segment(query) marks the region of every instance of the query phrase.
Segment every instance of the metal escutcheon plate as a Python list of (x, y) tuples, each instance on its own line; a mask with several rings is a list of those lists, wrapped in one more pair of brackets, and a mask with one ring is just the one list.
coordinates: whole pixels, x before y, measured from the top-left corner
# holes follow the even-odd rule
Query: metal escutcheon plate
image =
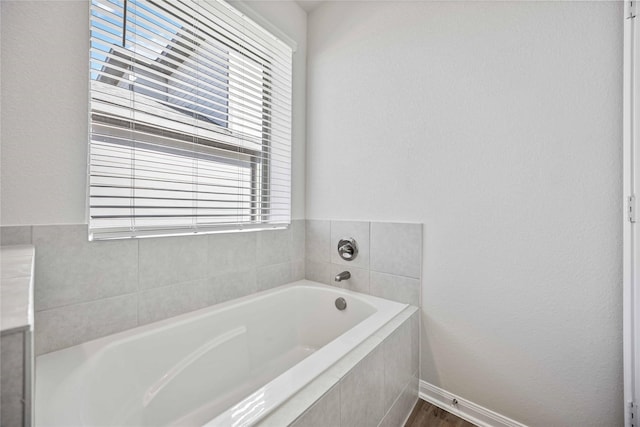
[(352, 238), (344, 238), (339, 240), (337, 249), (339, 254), (342, 259), (347, 261), (351, 261), (357, 257), (358, 253), (358, 249), (356, 241)]

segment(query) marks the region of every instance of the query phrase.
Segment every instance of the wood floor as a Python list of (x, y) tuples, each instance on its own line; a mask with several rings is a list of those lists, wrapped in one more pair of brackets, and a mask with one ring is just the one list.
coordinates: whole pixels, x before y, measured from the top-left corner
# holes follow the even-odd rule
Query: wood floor
[(475, 425), (452, 414), (438, 407), (420, 399), (418, 401), (407, 421), (404, 427), (475, 427)]

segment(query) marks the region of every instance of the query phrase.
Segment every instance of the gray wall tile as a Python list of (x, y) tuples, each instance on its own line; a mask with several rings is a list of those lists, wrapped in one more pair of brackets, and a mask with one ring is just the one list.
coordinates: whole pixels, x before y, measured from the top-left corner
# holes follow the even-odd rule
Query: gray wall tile
[(174, 316), (205, 307), (210, 304), (209, 293), (209, 286), (205, 278), (196, 281), (167, 286), (141, 291), (138, 298), (138, 323), (142, 325)]
[[(331, 235), (330, 248), (331, 262), (335, 264), (340, 264), (363, 269), (368, 269), (370, 261), (370, 223), (358, 221), (331, 221)], [(343, 260), (339, 255), (337, 251), (337, 247), (338, 243), (341, 238), (352, 238), (356, 240), (359, 252), (356, 258), (350, 261)]]
[[(124, 328), (159, 320), (210, 305), (245, 296), (257, 291), (304, 278), (306, 273), (305, 252), (306, 221), (295, 219), (287, 230), (171, 237), (88, 242), (87, 225), (33, 226), (33, 242), (36, 246), (36, 309), (42, 328), (37, 332), (38, 352), (47, 352), (77, 344), (104, 334), (106, 330), (120, 331)], [(98, 318), (111, 306), (109, 302), (116, 296), (131, 298), (132, 293), (135, 297), (133, 311), (126, 305), (124, 320), (111, 322)], [(27, 235), (31, 241), (31, 226), (9, 231), (2, 227), (5, 236)], [(98, 311), (94, 319), (90, 319), (89, 307), (95, 307)], [(58, 329), (49, 335), (52, 322)], [(258, 263), (261, 271), (257, 277)], [(94, 305), (86, 305), (93, 300)]]
[(2, 336), (0, 344), (0, 403), (1, 407), (0, 416), (0, 425), (8, 427), (22, 427), (24, 410), (22, 401), (23, 397), (24, 377), (24, 332), (19, 332)]
[(341, 426), (364, 427), (377, 426), (384, 414), (384, 356), (381, 345), (379, 346), (349, 372), (340, 382), (341, 410)]
[(411, 338), (412, 327), (411, 320), (407, 319), (404, 323), (395, 330), (382, 344), (384, 352), (384, 404), (385, 408), (390, 408), (409, 380), (414, 372), (412, 365), (412, 336)]
[(46, 353), (79, 344), (87, 341), (135, 327), (137, 323), (137, 294), (129, 294), (100, 300), (42, 311), (35, 313), (35, 355)]
[(0, 245), (17, 245), (30, 244), (32, 241), (32, 226), (0, 226)]
[(389, 223), (373, 222), (371, 225), (371, 270), (415, 278), (420, 278), (422, 257), (422, 224), (395, 223)]
[(331, 246), (330, 221), (326, 220), (306, 220), (306, 258), (311, 261), (316, 262), (329, 262), (331, 258), (330, 256)]
[(202, 279), (207, 276), (207, 236), (186, 236), (139, 239), (139, 281), (140, 289), (147, 289)]
[(233, 299), (242, 297), (257, 292), (256, 269), (245, 270), (214, 277), (208, 279), (208, 300), (210, 304), (215, 304), (224, 302)]
[(226, 274), (231, 272), (251, 269), (256, 266), (256, 255), (257, 235), (261, 232), (243, 232), (239, 233), (226, 233), (212, 234), (208, 236), (208, 255), (207, 264), (209, 277)]
[(291, 282), (292, 280), (292, 263), (286, 261), (286, 263), (271, 265), (257, 268), (256, 272), (257, 286), (258, 291), (262, 291)]
[(326, 393), (309, 409), (291, 424), (291, 427), (341, 427), (340, 416), (341, 407), (340, 402), (340, 388), (337, 384)]
[[(369, 276), (369, 270), (350, 267), (350, 266), (331, 264), (331, 273), (330, 280), (334, 282), (335, 286), (361, 293), (369, 294), (369, 285), (370, 281)], [(344, 271), (349, 271), (351, 275), (350, 279), (344, 280), (340, 282), (335, 282), (335, 276)]]
[(403, 425), (413, 409), (418, 399), (418, 376), (413, 376), (404, 388), (400, 395), (386, 415), (378, 427), (398, 427)]
[(304, 271), (306, 270), (305, 265), (305, 260), (300, 260), (292, 262), (291, 266), (292, 274), (292, 281), (296, 281), (305, 279), (306, 272)]
[(416, 311), (411, 317), (411, 362), (412, 372), (417, 373), (419, 378), (420, 371), (419, 373), (420, 366), (420, 336), (421, 338), (420, 329), (420, 311)]
[(370, 293), (375, 296), (399, 302), (416, 306), (420, 306), (420, 291), (421, 283), (419, 279), (405, 277), (371, 271), (370, 274)]
[(60, 226), (33, 226), (33, 242), (36, 247), (35, 256), (35, 310), (37, 311), (136, 292), (138, 276), (138, 239), (88, 242), (87, 225), (62, 225)]
[(262, 266), (283, 263), (291, 260), (292, 252), (292, 232), (291, 227), (285, 230), (268, 230), (262, 231), (257, 234), (257, 266)]
[(291, 226), (291, 234), (292, 239), (291, 250), (291, 260), (295, 260), (297, 261), (306, 259), (306, 249), (305, 240), (306, 230), (305, 220), (293, 220)]
[(332, 265), (328, 263), (319, 263), (307, 260), (305, 266), (305, 278), (309, 280), (314, 281), (321, 283), (336, 286), (338, 285), (333, 281), (333, 277), (331, 276), (332, 270)]

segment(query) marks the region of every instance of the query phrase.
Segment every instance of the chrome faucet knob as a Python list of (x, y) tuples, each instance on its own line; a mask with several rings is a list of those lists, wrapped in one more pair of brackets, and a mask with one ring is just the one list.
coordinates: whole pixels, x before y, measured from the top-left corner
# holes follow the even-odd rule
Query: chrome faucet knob
[(344, 238), (339, 240), (337, 249), (339, 254), (341, 258), (347, 261), (351, 261), (357, 257), (358, 253), (358, 247), (356, 241), (352, 238)]

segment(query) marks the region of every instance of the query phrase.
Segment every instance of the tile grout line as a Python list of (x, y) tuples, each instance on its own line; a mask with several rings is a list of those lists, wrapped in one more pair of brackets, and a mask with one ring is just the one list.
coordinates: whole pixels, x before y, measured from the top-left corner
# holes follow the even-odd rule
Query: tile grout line
[(34, 310), (34, 314), (39, 313), (47, 312), (55, 310), (62, 309), (89, 304), (101, 301), (109, 300), (129, 296), (137, 296), (138, 292), (132, 292), (111, 296), (96, 299), (74, 303), (67, 304), (54, 307), (47, 308), (42, 310)]

